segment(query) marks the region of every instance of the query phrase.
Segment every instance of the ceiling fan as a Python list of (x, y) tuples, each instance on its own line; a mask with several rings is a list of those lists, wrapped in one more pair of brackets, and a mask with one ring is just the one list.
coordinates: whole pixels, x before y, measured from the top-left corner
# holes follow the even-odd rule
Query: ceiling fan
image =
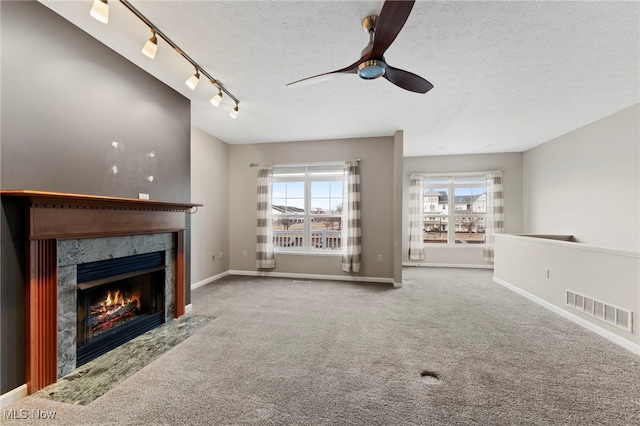
[(387, 64), (383, 55), (396, 38), (409, 16), (414, 4), (415, 0), (406, 1), (386, 0), (383, 6), (379, 16), (374, 15), (368, 16), (362, 21), (362, 25), (369, 34), (369, 44), (362, 50), (361, 58), (352, 64), (344, 68), (295, 81), (288, 84), (290, 86), (321, 77), (326, 77), (332, 74), (344, 73), (357, 74), (361, 79), (370, 80), (383, 77), (393, 84), (406, 90), (418, 93), (425, 93), (432, 89), (433, 85), (422, 77), (407, 71), (393, 67)]

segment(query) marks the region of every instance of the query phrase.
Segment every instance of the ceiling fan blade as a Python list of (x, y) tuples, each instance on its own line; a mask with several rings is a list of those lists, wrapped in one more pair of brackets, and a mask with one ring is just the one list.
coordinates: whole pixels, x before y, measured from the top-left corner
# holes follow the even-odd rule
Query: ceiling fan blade
[(426, 93), (434, 87), (430, 82), (419, 76), (410, 72), (396, 68), (387, 65), (385, 73), (383, 77), (397, 86), (409, 91), (420, 93)]
[(317, 83), (325, 81), (333, 77), (334, 74), (345, 73), (356, 73), (359, 62), (357, 62), (347, 67), (337, 70), (320, 74), (313, 76), (309, 77), (286, 84), (287, 87), (295, 86), (298, 87)]
[(380, 13), (375, 29), (375, 34), (373, 46), (371, 51), (368, 57), (375, 58), (381, 58), (389, 47), (394, 41), (406, 22), (413, 7), (415, 0), (404, 1), (386, 0)]
[(314, 84), (322, 82), (331, 79), (336, 72), (329, 72), (309, 77), (299, 80), (292, 82), (286, 84), (287, 87), (300, 87)]

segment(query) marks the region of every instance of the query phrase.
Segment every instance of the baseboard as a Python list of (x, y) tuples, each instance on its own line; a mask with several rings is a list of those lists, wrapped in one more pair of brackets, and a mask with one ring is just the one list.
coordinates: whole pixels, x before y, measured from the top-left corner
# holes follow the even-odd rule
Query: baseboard
[(628, 340), (621, 337), (616, 334), (580, 317), (557, 306), (514, 285), (494, 276), (493, 281), (548, 309), (573, 322), (615, 343), (636, 354), (640, 354), (640, 344), (636, 344)]
[(479, 264), (461, 264), (439, 263), (412, 262), (403, 262), (402, 265), (404, 267), (431, 267), (454, 268), (460, 268), (483, 269), (492, 269), (494, 268), (493, 264), (485, 264), (487, 265)]
[(233, 275), (258, 276), (299, 279), (313, 279), (322, 280), (343, 281), (385, 283), (393, 284), (395, 286), (394, 278), (368, 277), (337, 275), (309, 274), (296, 273), (276, 272), (251, 271), (235, 270), (230, 270), (228, 274)]
[(229, 270), (224, 272), (216, 275), (205, 279), (195, 283), (191, 284), (191, 290), (193, 290), (210, 283), (220, 279), (230, 274)]
[(189, 314), (191, 313), (193, 309), (193, 305), (191, 303), (185, 306), (185, 314)]
[(0, 409), (4, 409), (11, 404), (27, 396), (27, 386), (28, 385), (24, 384), (4, 394), (0, 395)]

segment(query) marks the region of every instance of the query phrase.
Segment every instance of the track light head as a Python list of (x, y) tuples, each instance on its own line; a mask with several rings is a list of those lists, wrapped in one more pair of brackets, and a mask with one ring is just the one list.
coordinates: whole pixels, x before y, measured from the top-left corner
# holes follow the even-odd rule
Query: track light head
[(230, 115), (230, 117), (234, 119), (237, 118), (239, 110), (238, 103), (236, 103), (235, 107), (231, 110)]
[(200, 75), (198, 70), (196, 67), (195, 74), (188, 78), (185, 82), (185, 83), (190, 89), (194, 90), (198, 83)]
[(149, 39), (145, 44), (142, 50), (142, 53), (146, 56), (152, 59), (154, 59), (157, 52), (157, 41), (156, 32), (153, 28), (152, 31), (152, 35)]
[(103, 23), (108, 23), (109, 9), (108, 0), (94, 0), (90, 13), (90, 16)]
[[(138, 10), (133, 6), (129, 0), (121, 0), (118, 2), (127, 9), (145, 25), (151, 30), (152, 35), (142, 48), (142, 53), (149, 58), (154, 59), (158, 50), (157, 41), (157, 35), (161, 38), (191, 65), (195, 68), (195, 73), (184, 82), (193, 91), (198, 84), (201, 73), (214, 85), (218, 93), (209, 100), (214, 107), (218, 107), (221, 103), (223, 96), (226, 95), (235, 102), (235, 106), (230, 112), (230, 117), (234, 119), (237, 118), (239, 111), (239, 100), (219, 81), (215, 79), (204, 69), (190, 57), (164, 33), (154, 24)], [(93, 0), (92, 6), (89, 15), (103, 23), (108, 23), (109, 7), (109, 0)], [(114, 173), (118, 173), (118, 168), (114, 165)], [(114, 146), (119, 142), (113, 142)]]
[(223, 96), (222, 91), (219, 87), (218, 89), (218, 93), (210, 100), (211, 104), (215, 107), (218, 107), (220, 104)]

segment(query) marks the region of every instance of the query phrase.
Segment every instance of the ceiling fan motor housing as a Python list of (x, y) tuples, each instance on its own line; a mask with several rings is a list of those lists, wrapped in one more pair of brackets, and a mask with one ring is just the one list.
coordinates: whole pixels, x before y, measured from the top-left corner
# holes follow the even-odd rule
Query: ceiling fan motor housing
[[(359, 64), (357, 73), (359, 77), (366, 80), (370, 80), (378, 78), (384, 74), (386, 70), (386, 64), (383, 60), (369, 59)], [(370, 38), (369, 43), (362, 52), (363, 57), (372, 50), (374, 42), (375, 32), (376, 25), (378, 21), (378, 15), (371, 15), (364, 18), (362, 22), (362, 26), (368, 33)]]
[(381, 60), (368, 60), (361, 63), (358, 67), (358, 73), (359, 77), (366, 80), (370, 80), (378, 78), (385, 74), (387, 64)]

